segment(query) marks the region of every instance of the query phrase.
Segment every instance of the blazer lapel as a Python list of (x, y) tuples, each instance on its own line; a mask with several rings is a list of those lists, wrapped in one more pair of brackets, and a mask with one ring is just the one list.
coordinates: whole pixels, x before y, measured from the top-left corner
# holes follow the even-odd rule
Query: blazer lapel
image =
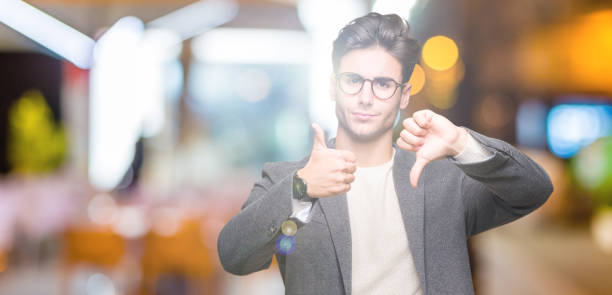
[(396, 154), (393, 166), (393, 175), (394, 183), (408, 239), (409, 244), (416, 270), (419, 275), (421, 289), (426, 295), (425, 264), (424, 251), (425, 247), (424, 242), (424, 204), (425, 202), (423, 184), (421, 180), (417, 188), (413, 188), (409, 182), (410, 169), (415, 161), (414, 155), (396, 148)]
[[(346, 193), (336, 196), (325, 198), (320, 198), (318, 201), (320, 204), (328, 225), (336, 254), (345, 290), (345, 294), (351, 294), (352, 258), (352, 250), (350, 224), (348, 212), (348, 207)], [(329, 148), (335, 148), (335, 138), (330, 138), (327, 143)]]
[(337, 196), (326, 198), (322, 198), (318, 200), (320, 204), (328, 225), (338, 261), (345, 290), (345, 294), (351, 294), (351, 263), (352, 257), (350, 224), (349, 220), (346, 193)]

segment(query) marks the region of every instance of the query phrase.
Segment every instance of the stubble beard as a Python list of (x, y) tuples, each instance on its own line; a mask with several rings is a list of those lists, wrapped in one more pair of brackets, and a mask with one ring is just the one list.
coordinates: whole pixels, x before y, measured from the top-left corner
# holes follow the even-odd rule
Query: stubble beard
[(360, 133), (355, 131), (348, 123), (348, 118), (345, 117), (343, 118), (336, 113), (338, 120), (339, 128), (341, 128), (352, 141), (360, 143), (366, 143), (375, 141), (381, 137), (386, 133), (393, 129), (393, 122), (387, 125), (386, 121), (378, 130), (373, 130), (372, 132), (364, 133)]

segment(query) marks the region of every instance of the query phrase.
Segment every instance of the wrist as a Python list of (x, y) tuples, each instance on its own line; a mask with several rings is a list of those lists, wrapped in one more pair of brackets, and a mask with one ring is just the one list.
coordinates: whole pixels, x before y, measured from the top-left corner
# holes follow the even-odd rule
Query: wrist
[(460, 127), (456, 127), (458, 132), (458, 134), (457, 138), (453, 144), (450, 146), (452, 146), (451, 151), (451, 156), (455, 157), (458, 155), (466, 148), (468, 140), (468, 131), (465, 129)]

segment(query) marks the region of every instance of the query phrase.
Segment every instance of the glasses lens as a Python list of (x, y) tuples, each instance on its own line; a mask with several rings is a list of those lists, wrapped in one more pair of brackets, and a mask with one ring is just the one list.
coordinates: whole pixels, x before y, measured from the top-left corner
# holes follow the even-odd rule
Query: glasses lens
[(395, 92), (397, 87), (396, 83), (392, 79), (384, 78), (375, 78), (372, 84), (373, 91), (376, 96), (381, 99), (387, 99), (394, 95)]
[(350, 73), (344, 73), (339, 76), (339, 85), (342, 91), (348, 94), (355, 94), (359, 92), (364, 82), (364, 79), (360, 76), (356, 74)]

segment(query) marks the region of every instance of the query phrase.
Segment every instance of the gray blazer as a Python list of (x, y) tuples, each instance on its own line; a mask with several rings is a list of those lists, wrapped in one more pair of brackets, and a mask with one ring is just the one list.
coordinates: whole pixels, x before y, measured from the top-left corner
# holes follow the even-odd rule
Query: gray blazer
[[(435, 161), (426, 166), (420, 178), (417, 189), (409, 185), (409, 172), (415, 160), (414, 153), (397, 148), (393, 166), (393, 177), (408, 240), (422, 289), (425, 294), (474, 294), (466, 240), (471, 236), (512, 221), (533, 211), (544, 203), (553, 190), (549, 177), (543, 169), (518, 150), (502, 141), (486, 137), (470, 130), (471, 135), (494, 155), (483, 163), (461, 164), (450, 158)], [(218, 251), (221, 262), (225, 270), (236, 275), (244, 275), (268, 268), (274, 254), (277, 259), (287, 294), (351, 294), (351, 236), (346, 194), (318, 199), (311, 210), (311, 221), (300, 228), (295, 236), (297, 246), (294, 252), (285, 256), (275, 252), (275, 242), (280, 233), (280, 226), (292, 213), (292, 174), (307, 163), (306, 159), (298, 162), (285, 162), (265, 163), (260, 181), (256, 182), (240, 213), (235, 216), (225, 225), (218, 238)]]

